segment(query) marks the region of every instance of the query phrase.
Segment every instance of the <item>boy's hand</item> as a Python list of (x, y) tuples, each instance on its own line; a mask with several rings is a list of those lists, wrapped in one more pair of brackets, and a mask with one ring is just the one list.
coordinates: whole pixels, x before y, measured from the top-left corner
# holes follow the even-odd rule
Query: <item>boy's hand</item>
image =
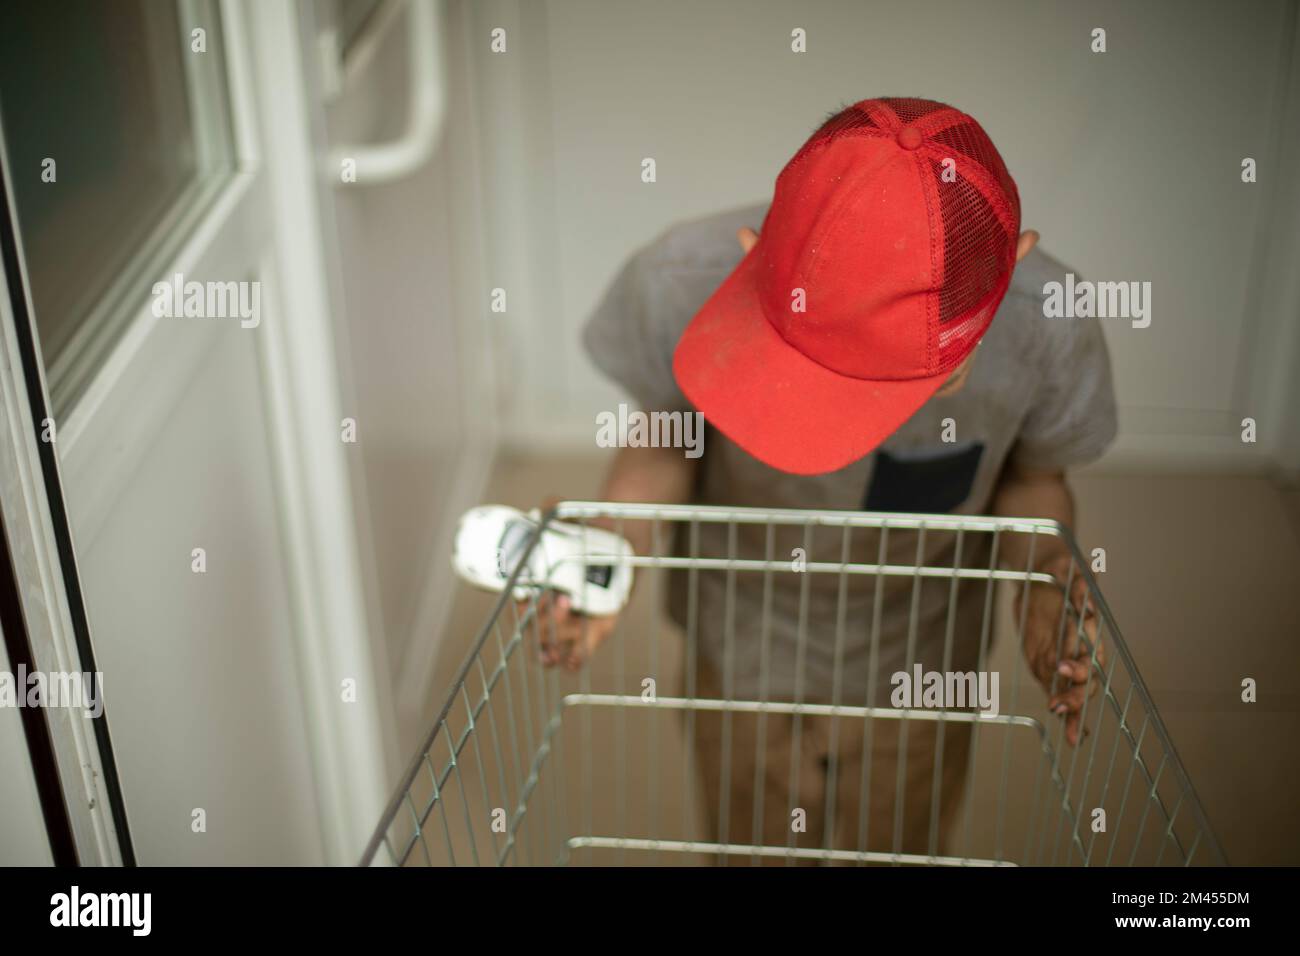
[[(541, 663), (547, 667), (561, 665), (572, 671), (579, 670), (614, 629), (619, 615), (591, 616), (572, 610), (570, 596), (556, 592), (546, 592), (538, 599), (535, 632), (539, 638), (539, 655)], [(520, 614), (527, 610), (528, 603), (520, 603)]]
[[(1098, 644), (1097, 614), (1088, 597), (1086, 583), (1082, 575), (1075, 572), (1071, 585), (1071, 602), (1075, 615), (1069, 615), (1062, 627), (1061, 616), (1064, 612), (1062, 589), (1069, 573), (1070, 559), (1068, 555), (1052, 560), (1041, 569), (1057, 578), (1062, 588), (1041, 584), (1029, 585), (1029, 604), (1025, 611), (1024, 653), (1030, 670), (1049, 693), (1048, 707), (1054, 714), (1066, 717), (1065, 734), (1070, 745), (1076, 745), (1085, 731), (1082, 725), (1082, 712), (1087, 698), (1098, 689), (1098, 681), (1089, 679), (1091, 652), (1078, 637), (1078, 615), (1083, 616), (1083, 631), (1090, 645), (1096, 648), (1096, 662), (1103, 672), (1105, 668), (1105, 648)], [(1013, 605), (1018, 621), (1025, 588), (1024, 584)], [(1058, 655), (1058, 635), (1061, 641)]]
[[(545, 666), (563, 666), (572, 671), (577, 671), (587, 662), (595, 651), (613, 631), (619, 615), (593, 616), (573, 610), (571, 597), (560, 592), (546, 591), (537, 599), (536, 622), (528, 629), (538, 636), (540, 661)], [(564, 499), (557, 496), (550, 496), (543, 501), (541, 509), (544, 514)], [(527, 612), (531, 602), (523, 601), (516, 604), (516, 611), (520, 620)], [(592, 522), (593, 526), (608, 526), (608, 522), (597, 520)]]

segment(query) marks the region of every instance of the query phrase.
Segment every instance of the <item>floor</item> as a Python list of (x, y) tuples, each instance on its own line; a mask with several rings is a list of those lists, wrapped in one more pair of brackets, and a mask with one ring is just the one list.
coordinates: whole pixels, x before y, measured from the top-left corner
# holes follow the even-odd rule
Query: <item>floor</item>
[[(1104, 547), (1107, 563), (1100, 584), (1229, 861), (1235, 864), (1300, 864), (1300, 829), (1294, 768), (1300, 761), (1300, 694), (1291, 675), (1300, 674), (1300, 634), (1293, 603), (1300, 581), (1300, 496), (1264, 480), (1239, 478), (1112, 476), (1089, 474), (1072, 480), (1078, 504), (1078, 537), (1085, 553)], [(699, 834), (699, 809), (680, 728), (642, 727), (643, 714), (596, 708), (581, 721), (567, 721), (555, 744), (567, 749), (569, 781), (549, 794), (548, 813), (569, 811), (604, 824), (607, 832), (630, 833), (629, 815), (674, 821), (675, 832)], [(549, 495), (589, 499), (597, 494), (605, 462), (600, 457), (513, 457), (501, 459), (484, 500), (529, 508)], [(599, 655), (589, 676), (556, 678), (555, 691), (568, 694), (609, 680), (611, 674), (668, 673), (680, 663), (680, 639), (656, 612), (657, 596), (640, 587), (624, 624), (625, 631), (657, 638)], [(445, 688), (493, 605), (491, 596), (460, 589), (442, 640), (436, 686)], [(611, 850), (579, 850), (571, 862), (678, 863), (694, 857)], [(1256, 702), (1242, 702), (1244, 680), (1256, 683)], [(583, 748), (593, 757), (580, 771), (571, 756)], [(1012, 781), (1011, 791), (1029, 788), (1029, 765), (1023, 782)], [(976, 799), (974, 819), (983, 822), (986, 809)], [(652, 748), (654, 768), (644, 765), (646, 744)]]
[[(1293, 521), (1295, 501), (1264, 479), (1190, 477), (1170, 478), (1087, 476), (1076, 481), (1081, 541), (1107, 549), (1108, 569), (1101, 584), (1231, 862), (1263, 865), (1300, 864), (1300, 826), (1295, 768), (1300, 760), (1300, 631), (1295, 600), (1300, 583), (1300, 523)], [(1255, 681), (1257, 702), (1243, 703), (1243, 680)]]

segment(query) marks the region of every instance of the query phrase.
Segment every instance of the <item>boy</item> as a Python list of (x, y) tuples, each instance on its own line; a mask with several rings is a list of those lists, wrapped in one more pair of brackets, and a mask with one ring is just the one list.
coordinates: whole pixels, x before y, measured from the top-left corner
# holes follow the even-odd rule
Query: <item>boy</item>
[[(1073, 504), (1063, 471), (1098, 458), (1116, 434), (1115, 405), (1107, 350), (1096, 319), (1044, 319), (1042, 287), (1066, 269), (1036, 249), (1037, 233), (1020, 230), (1019, 194), (992, 142), (973, 118), (943, 104), (915, 98), (864, 99), (830, 117), (778, 176), (772, 203), (675, 226), (626, 263), (586, 327), (583, 340), (594, 362), (649, 410), (700, 410), (710, 429), (699, 461), (671, 448), (623, 448), (616, 455), (601, 496), (611, 501), (1044, 517), (1072, 526)], [(772, 714), (763, 717), (700, 713), (693, 727), (715, 842), (787, 844), (792, 806), (806, 809), (806, 844), (918, 853), (942, 852), (959, 805), (971, 725), (950, 721), (937, 757), (935, 722), (912, 721), (904, 754), (897, 721), (854, 721)], [(915, 661), (928, 670), (972, 671), (977, 666), (984, 584), (967, 580), (951, 602), (948, 581), (889, 579), (878, 608), (872, 588), (857, 587), (841, 608), (836, 575), (810, 575), (806, 597), (800, 575), (775, 575), (764, 648), (759, 648), (763, 576), (735, 575), (729, 600), (723, 574), (699, 574), (694, 605), (699, 674), (688, 676), (687, 696), (889, 706), (889, 676)], [(1073, 639), (1057, 654), (1061, 599), (1055, 588), (1029, 588), (1023, 650), (1071, 744), (1078, 743), (1089, 656)], [(573, 616), (561, 598), (550, 609), (542, 660), (577, 668), (613, 629), (614, 620)], [(937, 532), (925, 538), (896, 534), (884, 543), (895, 563), (953, 566), (954, 538)], [(842, 561), (839, 532), (810, 540), (795, 526), (777, 534), (777, 557), (807, 546), (807, 561)], [(1059, 540), (1039, 536), (1032, 565), (1063, 580), (1070, 560)], [(735, 546), (743, 556), (764, 557), (763, 528), (741, 526)], [(1028, 567), (1026, 543), (1008, 534), (998, 562), (1015, 569)], [(701, 554), (729, 554), (725, 527), (701, 527)], [(852, 541), (852, 561), (875, 562), (880, 537), (861, 533)], [(669, 609), (685, 627), (688, 602), (681, 574), (673, 575)], [(623, 526), (639, 554), (653, 550), (648, 523)], [(990, 555), (965, 554), (961, 564), (972, 568)]]

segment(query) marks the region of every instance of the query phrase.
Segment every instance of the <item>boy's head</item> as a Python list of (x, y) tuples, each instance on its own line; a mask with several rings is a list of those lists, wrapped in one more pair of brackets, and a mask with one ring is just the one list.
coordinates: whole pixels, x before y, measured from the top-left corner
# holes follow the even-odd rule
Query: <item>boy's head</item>
[(960, 387), (973, 352), (1006, 291), (1015, 262), (1028, 252), (1037, 236), (1019, 233), (1018, 191), (990, 139), (970, 116), (933, 101), (890, 98), (861, 101), (833, 116), (816, 131), (781, 172), (766, 219), (742, 261), (696, 316), (678, 344), (673, 370), (686, 396), (721, 430), (758, 459), (789, 473), (814, 474), (839, 469), (868, 453), (941, 389)]

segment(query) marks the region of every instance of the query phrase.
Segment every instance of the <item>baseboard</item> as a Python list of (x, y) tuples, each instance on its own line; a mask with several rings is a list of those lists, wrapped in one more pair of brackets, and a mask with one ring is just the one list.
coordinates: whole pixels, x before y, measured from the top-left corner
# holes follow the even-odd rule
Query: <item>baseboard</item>
[(1163, 474), (1192, 474), (1258, 476), (1274, 476), (1279, 469), (1276, 457), (1260, 446), (1244, 443), (1235, 437), (1188, 435), (1122, 434), (1105, 456), (1096, 463), (1083, 470), (1087, 472)]

